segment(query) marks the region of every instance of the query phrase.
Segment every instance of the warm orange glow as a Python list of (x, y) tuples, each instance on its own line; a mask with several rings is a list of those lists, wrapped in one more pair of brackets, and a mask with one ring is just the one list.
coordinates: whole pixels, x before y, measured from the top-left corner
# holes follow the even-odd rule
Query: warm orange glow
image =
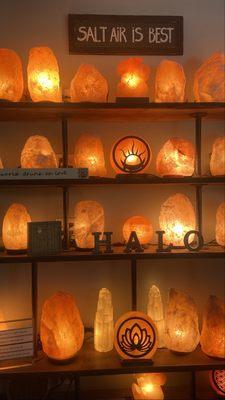
[(137, 378), (137, 383), (133, 383), (132, 386), (132, 391), (134, 399), (135, 400), (163, 400), (164, 398), (163, 389), (160, 387), (166, 383), (166, 375), (162, 373), (147, 373), (145, 374), (138, 374), (134, 376)]
[(3, 169), (4, 168), (3, 165), (1, 158), (0, 159), (0, 169)]
[(89, 176), (106, 176), (107, 173), (105, 165), (105, 161), (103, 144), (100, 137), (94, 134), (84, 133), (79, 136), (75, 143), (74, 158), (75, 167), (80, 168), (88, 168)]
[(152, 225), (148, 219), (142, 216), (135, 216), (128, 218), (125, 222), (123, 226), (123, 236), (126, 243), (129, 239), (130, 235), (132, 231), (135, 231), (141, 244), (144, 245), (148, 244), (151, 242), (153, 235), (153, 229)]
[(150, 68), (142, 63), (142, 59), (137, 57), (135, 58), (130, 58), (121, 62), (118, 66), (118, 73), (121, 77), (121, 81), (117, 84), (117, 97), (149, 97), (149, 90), (148, 86), (146, 82), (148, 81), (150, 73)]
[(21, 154), (21, 168), (36, 168), (40, 169), (45, 168), (58, 168), (58, 162), (54, 151), (49, 141), (45, 136), (37, 135), (33, 135), (28, 138), (25, 144)]
[(34, 102), (45, 101), (59, 102), (63, 100), (62, 99), (60, 84), (59, 69), (57, 61), (54, 54), (50, 48), (46, 47), (35, 47), (30, 50), (29, 54), (29, 58), (27, 70), (28, 78), (28, 87), (30, 94), (31, 98)]
[(7, 250), (27, 250), (28, 234), (27, 235), (28, 228), (28, 222), (31, 222), (31, 218), (27, 211), (26, 207), (22, 204), (14, 203), (8, 209), (3, 220), (2, 235), (4, 245)]
[(72, 295), (62, 292), (57, 292), (45, 301), (42, 310), (40, 332), (43, 350), (50, 359), (61, 361), (69, 360), (75, 356), (82, 346), (84, 338), (84, 328), (78, 308)]
[(1, 48), (0, 51), (0, 99), (8, 100), (11, 101), (16, 102), (20, 101), (23, 94), (24, 87), (23, 76), (22, 65), (21, 61), (19, 57), (13, 50)]
[(128, 74), (124, 74), (121, 78), (121, 80), (124, 84), (125, 83), (129, 86), (133, 88), (138, 87), (136, 86), (140, 83), (140, 79), (138, 75), (132, 74), (126, 73)]
[(185, 99), (185, 88), (186, 80), (184, 72), (182, 65), (170, 60), (163, 60), (160, 64), (157, 69), (155, 83), (155, 102), (183, 102)]
[(223, 137), (218, 137), (213, 144), (212, 152), (210, 162), (210, 171), (213, 176), (224, 176), (225, 174), (225, 136), (221, 136)]
[(106, 102), (108, 95), (108, 84), (105, 78), (93, 65), (89, 64), (82, 64), (78, 69), (73, 78), (70, 85), (70, 96), (72, 102)]
[(224, 202), (219, 205), (219, 206), (216, 213), (216, 230), (215, 228), (216, 239), (217, 243), (222, 246), (225, 246), (225, 202)]

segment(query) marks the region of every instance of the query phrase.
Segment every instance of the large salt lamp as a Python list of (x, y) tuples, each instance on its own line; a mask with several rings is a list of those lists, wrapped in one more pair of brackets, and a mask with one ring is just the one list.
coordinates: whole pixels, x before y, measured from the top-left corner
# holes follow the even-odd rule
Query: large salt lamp
[(215, 231), (216, 239), (217, 243), (222, 246), (225, 246), (225, 202), (224, 202), (219, 205), (219, 206), (216, 213), (216, 227)]
[(125, 222), (123, 226), (123, 236), (126, 243), (129, 239), (131, 232), (135, 231), (139, 240), (140, 244), (145, 245), (149, 244), (151, 242), (153, 235), (153, 229), (152, 225), (148, 219), (142, 216), (135, 216), (128, 218)]
[(47, 168), (57, 168), (58, 164), (55, 153), (50, 143), (46, 137), (38, 135), (33, 135), (28, 138), (25, 144), (21, 154), (21, 168), (40, 168), (38, 169)]
[(151, 150), (147, 142), (141, 138), (134, 136), (126, 136), (117, 141), (112, 148), (111, 155), (111, 163), (113, 168), (117, 173), (130, 174), (143, 173), (149, 166), (151, 159)]
[(22, 251), (27, 249), (28, 237), (28, 229), (27, 225), (31, 220), (29, 213), (24, 205), (17, 203), (13, 203), (8, 209), (5, 215), (3, 222), (2, 233), (2, 237), (5, 248), (9, 251)]
[(43, 350), (50, 359), (57, 361), (67, 361), (74, 357), (81, 348), (84, 340), (84, 328), (78, 308), (72, 295), (64, 292), (57, 292), (45, 301), (42, 309), (40, 329), (41, 340), (43, 348)]
[(4, 168), (3, 165), (1, 158), (0, 159), (0, 169), (3, 169)]
[(200, 341), (201, 345), (202, 351), (209, 356), (217, 358), (225, 358), (225, 306), (221, 299), (216, 296), (212, 295), (209, 298), (203, 314), (203, 323)]
[(214, 370), (210, 371), (210, 382), (213, 389), (220, 397), (225, 397), (225, 369), (221, 369), (217, 370)]
[(48, 47), (35, 47), (30, 49), (29, 54), (29, 59), (27, 68), (28, 82), (28, 87), (31, 98), (34, 102), (46, 101), (57, 102), (62, 102), (62, 97), (60, 85), (59, 69), (57, 61), (55, 56), (52, 50)]
[(152, 285), (148, 293), (147, 314), (148, 316), (152, 318), (152, 319), (156, 325), (158, 333), (158, 348), (162, 348), (165, 347), (165, 322), (164, 317), (163, 304), (160, 291), (158, 287), (154, 285)]
[(161, 149), (158, 154), (156, 162), (156, 168), (159, 175), (164, 176), (192, 176), (194, 172), (195, 162), (195, 151), (194, 147), (191, 142), (180, 138), (173, 137), (166, 141)]
[(106, 288), (102, 288), (99, 292), (98, 302), (97, 307), (97, 311), (95, 316), (94, 327), (94, 346), (96, 351), (103, 352), (107, 352), (113, 350), (114, 332), (113, 310), (112, 301), (112, 296), (110, 291)]
[(132, 386), (132, 390), (133, 396), (135, 400), (163, 400), (164, 398), (163, 389), (160, 387), (166, 383), (166, 375), (163, 373), (145, 373), (143, 374), (136, 374), (135, 376), (137, 380), (137, 383), (133, 383)]
[(213, 176), (216, 176), (225, 175), (225, 136), (223, 136), (217, 138), (214, 143), (213, 146), (210, 162), (210, 171)]
[(225, 54), (217, 52), (211, 55), (200, 67), (195, 73), (194, 84), (194, 88), (193, 88), (195, 100), (198, 102), (221, 102), (225, 101), (225, 76), (224, 72), (225, 62)]
[(108, 95), (108, 85), (107, 81), (103, 75), (92, 65), (88, 64), (82, 64), (78, 69), (73, 78), (71, 82), (70, 89), (70, 96), (72, 102), (106, 102)]
[(155, 82), (155, 102), (183, 102), (185, 98), (185, 90), (186, 80), (183, 68), (179, 63), (169, 60), (163, 60), (157, 68)]
[(150, 67), (143, 64), (142, 59), (137, 57), (133, 58), (130, 58), (123, 61), (118, 65), (118, 74), (120, 75), (121, 79), (117, 86), (117, 97), (149, 97), (149, 88), (147, 82), (149, 78), (150, 74)]
[(171, 244), (171, 243), (175, 246), (184, 246), (184, 236), (188, 231), (195, 230), (196, 222), (195, 212), (190, 199), (186, 196), (180, 193), (175, 193), (177, 194), (171, 196), (162, 204), (160, 212), (159, 221), (160, 229), (165, 232), (163, 238), (165, 244)]
[(14, 51), (9, 49), (1, 48), (0, 51), (0, 99), (9, 100), (9, 101), (18, 102), (21, 98), (23, 94), (24, 85), (23, 78), (22, 64), (20, 59), (18, 55)]
[(80, 135), (77, 140), (75, 144), (74, 157), (75, 167), (80, 168), (88, 168), (89, 176), (106, 176), (107, 173), (105, 165), (105, 161), (103, 145), (101, 140), (99, 136), (92, 134), (85, 133)]
[(81, 201), (75, 204), (74, 227), (74, 232), (76, 244), (78, 248), (89, 249), (94, 247), (94, 238), (92, 234), (94, 232), (104, 232), (104, 210), (101, 204), (96, 201), (86, 200), (88, 201)]
[(166, 347), (171, 350), (175, 352), (182, 353), (188, 353), (194, 351), (197, 346), (199, 342), (200, 335), (199, 335), (197, 307), (195, 303), (192, 298), (188, 294), (178, 291), (174, 289), (170, 289), (168, 302), (166, 310), (165, 321), (165, 339)]

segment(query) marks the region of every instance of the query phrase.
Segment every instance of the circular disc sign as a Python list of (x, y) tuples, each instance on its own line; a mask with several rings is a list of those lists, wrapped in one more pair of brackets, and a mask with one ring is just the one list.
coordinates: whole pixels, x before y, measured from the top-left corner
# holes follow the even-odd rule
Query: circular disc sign
[(225, 369), (221, 370), (216, 370), (210, 371), (210, 379), (211, 385), (215, 392), (219, 395), (223, 397), (225, 397)]
[(114, 343), (116, 350), (121, 358), (126, 359), (150, 359), (154, 354), (157, 348), (157, 329), (152, 319), (145, 314), (141, 312), (132, 312), (127, 313), (120, 317), (115, 326), (115, 332)]

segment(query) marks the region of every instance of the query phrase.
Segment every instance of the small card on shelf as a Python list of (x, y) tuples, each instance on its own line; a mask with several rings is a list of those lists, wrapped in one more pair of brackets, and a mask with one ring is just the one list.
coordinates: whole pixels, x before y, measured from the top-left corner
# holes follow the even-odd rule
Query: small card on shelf
[(28, 223), (28, 254), (34, 256), (52, 255), (56, 255), (60, 253), (62, 248), (61, 225), (61, 221), (45, 221), (43, 222), (32, 222)]

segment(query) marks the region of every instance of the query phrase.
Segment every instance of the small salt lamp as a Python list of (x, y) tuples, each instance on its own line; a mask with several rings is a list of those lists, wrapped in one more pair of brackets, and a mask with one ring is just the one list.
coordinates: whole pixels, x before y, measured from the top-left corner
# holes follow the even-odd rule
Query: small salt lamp
[(20, 101), (23, 94), (24, 87), (23, 76), (22, 65), (21, 61), (19, 57), (13, 50), (1, 48), (0, 51), (0, 99), (8, 100), (9, 101), (16, 102)]
[(30, 49), (29, 54), (29, 59), (27, 68), (28, 82), (28, 87), (31, 98), (34, 102), (44, 102), (48, 101), (55, 102), (62, 102), (62, 97), (60, 85), (59, 69), (57, 61), (55, 56), (52, 50), (48, 47), (35, 47)]
[(225, 54), (217, 52), (211, 55), (200, 67), (195, 73), (194, 84), (194, 88), (193, 88), (195, 100), (198, 102), (225, 102), (225, 77), (224, 73), (225, 61)]
[(1, 158), (0, 159), (0, 169), (3, 169), (4, 168), (3, 165)]
[(223, 302), (216, 296), (210, 295), (203, 314), (203, 323), (200, 341), (202, 350), (204, 353), (211, 357), (218, 358), (225, 358), (225, 306)]
[(105, 161), (103, 145), (101, 140), (99, 136), (92, 134), (85, 133), (80, 135), (77, 140), (75, 144), (74, 156), (75, 168), (88, 168), (89, 176), (100, 176), (104, 177), (107, 173), (105, 165)]
[(135, 400), (163, 400), (164, 398), (163, 390), (162, 390), (161, 386), (165, 385), (166, 381), (166, 375), (163, 373), (146, 373), (144, 374), (136, 374), (135, 376), (137, 380), (137, 383), (133, 383), (132, 386), (132, 391), (134, 399)]
[(142, 216), (135, 216), (128, 218), (125, 222), (123, 226), (123, 236), (126, 243), (129, 239), (131, 232), (135, 231), (139, 240), (140, 244), (145, 245), (149, 244), (151, 242), (153, 235), (153, 229), (152, 225), (148, 219)]
[(149, 166), (151, 159), (151, 151), (149, 146), (146, 141), (141, 138), (134, 136), (126, 136), (116, 142), (112, 148), (111, 155), (111, 164), (113, 168), (117, 173), (134, 174), (139, 173), (143, 173)]
[(81, 201), (77, 203), (75, 207), (74, 224), (74, 232), (76, 244), (78, 248), (89, 249), (94, 248), (94, 238), (92, 234), (94, 232), (104, 232), (104, 212), (103, 208), (101, 204), (95, 201)]
[(213, 145), (213, 147), (210, 162), (210, 171), (213, 176), (224, 176), (225, 174), (225, 136), (221, 137), (218, 137), (215, 141)]
[(165, 245), (166, 244), (173, 244), (173, 246), (184, 246), (184, 242), (183, 240), (185, 235), (188, 231), (195, 230), (196, 222), (195, 212), (190, 199), (186, 196), (180, 193), (175, 193), (177, 194), (171, 196), (162, 204), (159, 219), (160, 230), (165, 231), (164, 237), (163, 235)]
[(108, 85), (107, 81), (103, 75), (92, 65), (88, 64), (82, 64), (78, 69), (73, 78), (71, 82), (70, 89), (70, 96), (72, 102), (107, 102), (108, 92)]
[(195, 350), (199, 342), (200, 337), (198, 325), (198, 318), (197, 307), (193, 299), (188, 294), (178, 291), (174, 289), (170, 289), (168, 302), (166, 310), (165, 321), (165, 339), (166, 347), (171, 350), (175, 352), (182, 353), (189, 353)]
[(222, 246), (225, 246), (225, 202), (224, 202), (219, 205), (219, 206), (216, 213), (216, 231), (215, 229), (216, 239), (217, 243)]
[(218, 370), (214, 370), (210, 371), (209, 375), (210, 377), (210, 382), (213, 389), (220, 397), (225, 397), (225, 369), (222, 369)]
[(43, 350), (50, 359), (61, 362), (70, 361), (82, 347), (84, 337), (84, 328), (78, 308), (72, 295), (64, 292), (57, 292), (45, 301), (42, 310), (40, 328), (40, 333)]
[(163, 304), (160, 291), (158, 287), (154, 285), (149, 289), (148, 295), (147, 314), (147, 315), (152, 318), (152, 319), (156, 325), (158, 333), (158, 348), (162, 348), (165, 347), (165, 322), (164, 317)]
[(103, 352), (107, 352), (113, 350), (114, 330), (113, 311), (112, 300), (112, 296), (110, 291), (106, 288), (102, 288), (99, 292), (97, 311), (95, 316), (94, 327), (94, 346), (96, 351)]
[(3, 241), (5, 248), (9, 251), (23, 251), (27, 249), (28, 237), (28, 233), (27, 225), (31, 220), (29, 213), (24, 205), (17, 203), (13, 203), (8, 209), (6, 213), (3, 221), (2, 234)]
[(157, 173), (162, 176), (192, 176), (194, 172), (195, 164), (195, 151), (194, 147), (191, 142), (180, 138), (173, 137), (166, 141), (163, 146), (159, 152), (157, 157), (156, 164)]
[(4, 322), (5, 320), (4, 314), (2, 310), (0, 308), (0, 331), (3, 331), (8, 329), (8, 324)]
[(123, 61), (118, 65), (118, 73), (121, 77), (121, 81), (117, 84), (117, 97), (149, 97), (149, 88), (147, 82), (149, 78), (150, 74), (150, 67), (143, 64), (142, 59), (140, 58), (136, 57), (134, 58), (130, 58)]
[(155, 87), (155, 102), (183, 102), (185, 98), (185, 90), (186, 80), (183, 68), (179, 63), (169, 60), (163, 60), (159, 65), (156, 72)]
[(38, 135), (33, 135), (28, 138), (25, 144), (21, 154), (21, 168), (40, 168), (38, 169), (47, 168), (57, 168), (58, 164), (55, 153), (50, 143), (46, 137)]

